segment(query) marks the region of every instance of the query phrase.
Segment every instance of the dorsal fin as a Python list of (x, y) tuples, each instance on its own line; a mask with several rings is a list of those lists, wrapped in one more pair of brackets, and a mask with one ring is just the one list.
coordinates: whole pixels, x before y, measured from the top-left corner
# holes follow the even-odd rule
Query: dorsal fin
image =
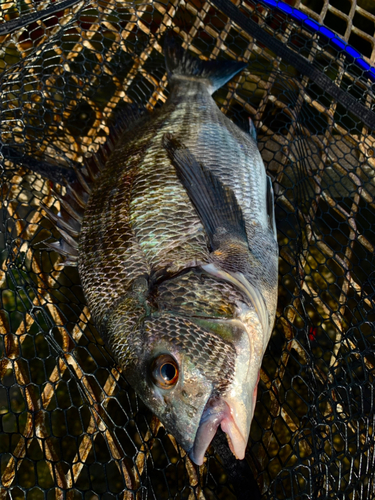
[(78, 265), (78, 241), (85, 209), (92, 190), (92, 186), (99, 176), (120, 140), (126, 140), (132, 138), (137, 124), (145, 115), (145, 111), (134, 105), (130, 105), (117, 111), (110, 127), (110, 132), (105, 143), (99, 147), (98, 151), (84, 161), (84, 168), (74, 167), (75, 179), (73, 183), (64, 183), (68, 186), (65, 195), (56, 194), (56, 198), (60, 201), (60, 211), (56, 215), (49, 207), (43, 207), (49, 219), (60, 233), (61, 237), (60, 242), (46, 243), (49, 248), (58, 252), (66, 258), (65, 265)]
[(104, 144), (99, 147), (98, 151), (86, 159), (85, 157), (84, 163), (90, 178), (96, 179), (105, 166), (108, 160), (117, 146), (120, 140), (129, 140), (134, 137), (139, 124), (149, 117), (146, 109), (135, 104), (125, 104), (116, 109), (113, 117), (109, 122), (109, 134)]

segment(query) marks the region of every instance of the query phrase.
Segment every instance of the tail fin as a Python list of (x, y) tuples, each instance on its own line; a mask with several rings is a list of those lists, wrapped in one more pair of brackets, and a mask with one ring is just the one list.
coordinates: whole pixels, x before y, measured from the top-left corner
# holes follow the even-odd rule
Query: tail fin
[(164, 48), (165, 58), (168, 75), (170, 81), (181, 76), (188, 76), (194, 79), (206, 79), (208, 82), (208, 87), (211, 94), (221, 87), (239, 72), (245, 68), (248, 63), (235, 61), (221, 61), (213, 60), (205, 61), (197, 58), (182, 48), (174, 35), (168, 33), (165, 39)]

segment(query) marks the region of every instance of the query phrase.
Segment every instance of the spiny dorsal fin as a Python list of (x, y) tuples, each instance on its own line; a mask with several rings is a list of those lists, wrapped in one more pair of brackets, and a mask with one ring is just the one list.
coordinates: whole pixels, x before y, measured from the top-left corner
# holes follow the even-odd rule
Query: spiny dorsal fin
[(68, 215), (62, 218), (61, 212), (58, 214), (56, 214), (51, 210), (47, 207), (43, 205), (43, 208), (51, 222), (53, 222), (56, 228), (65, 230), (70, 236), (74, 237), (78, 237), (81, 229), (81, 224), (76, 220), (75, 220)]
[[(76, 175), (73, 169), (68, 166), (69, 165), (64, 166), (55, 159), (46, 155), (41, 158), (24, 154), (16, 148), (3, 145), (1, 151), (3, 156), (18, 165), (23, 166), (35, 173), (39, 174), (53, 182), (62, 185), (68, 185), (76, 180)], [(72, 160), (70, 165), (76, 165)]]
[(109, 127), (109, 134), (105, 143), (100, 146), (97, 152), (84, 160), (89, 176), (94, 180), (98, 177), (100, 173), (104, 168), (108, 160), (117, 146), (118, 146), (119, 140), (129, 140), (134, 137), (135, 130), (138, 128), (138, 125), (148, 118), (148, 113), (146, 109), (136, 104), (126, 104), (114, 111), (114, 117), (110, 120)]
[(47, 242), (46, 244), (49, 249), (55, 251), (61, 255), (66, 259), (64, 263), (66, 265), (70, 265), (74, 267), (78, 265), (78, 250), (75, 246), (73, 247), (68, 244), (63, 239), (59, 239), (61, 240), (51, 243)]
[(64, 256), (66, 265), (77, 265), (78, 259), (78, 240), (81, 230), (81, 225), (83, 218), (86, 205), (92, 190), (92, 185), (99, 176), (101, 172), (123, 135), (126, 134), (125, 141), (128, 136), (133, 138), (133, 128), (145, 114), (143, 110), (136, 106), (127, 106), (125, 110), (119, 111), (110, 128), (110, 133), (105, 144), (100, 147), (97, 153), (84, 160), (84, 168), (74, 167), (75, 177), (73, 183), (67, 185), (67, 190), (65, 196), (55, 193), (56, 197), (60, 202), (61, 208), (59, 213), (55, 214), (52, 210), (47, 207), (43, 207), (49, 219), (54, 225), (62, 237), (59, 242), (47, 243), (48, 247)]
[[(53, 224), (59, 232), (62, 238), (58, 242), (46, 243), (49, 248), (59, 253), (65, 257), (65, 266), (69, 265), (76, 266), (78, 262), (78, 240), (81, 230), (81, 225), (84, 211), (83, 202), (89, 198), (78, 180), (73, 183), (73, 186), (68, 186), (66, 194), (63, 196), (55, 192), (56, 197), (60, 202), (60, 211), (56, 214), (49, 208), (44, 205), (42, 205), (47, 217)], [(81, 201), (78, 203), (77, 197)], [(82, 198), (85, 193), (86, 197)]]

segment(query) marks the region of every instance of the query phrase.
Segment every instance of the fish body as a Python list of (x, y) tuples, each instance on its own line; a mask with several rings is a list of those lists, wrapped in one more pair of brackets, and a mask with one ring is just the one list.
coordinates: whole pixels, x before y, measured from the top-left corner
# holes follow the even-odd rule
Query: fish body
[(252, 133), (248, 134), (241, 130), (218, 109), (211, 94), (245, 66), (241, 63), (198, 60), (182, 49), (173, 39), (168, 39), (165, 51), (171, 93), (162, 108), (150, 116), (138, 119), (127, 132), (118, 136), (105, 164), (84, 197), (84, 211), (77, 245), (70, 240), (62, 243), (72, 246), (88, 305), (98, 328), (133, 387), (195, 461), (201, 465), (206, 450), (219, 425), (227, 434), (231, 449), (238, 458), (244, 457), (255, 405), (260, 366), (273, 327), (277, 298), (277, 271), (278, 251), (274, 221), (272, 188)]

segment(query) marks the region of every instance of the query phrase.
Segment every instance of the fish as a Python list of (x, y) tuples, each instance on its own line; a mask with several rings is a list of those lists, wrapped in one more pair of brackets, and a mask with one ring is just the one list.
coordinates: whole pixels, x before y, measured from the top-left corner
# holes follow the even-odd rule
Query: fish
[(135, 109), (127, 110), (118, 120), (105, 146), (85, 162), (84, 169), (76, 171), (77, 178), (60, 197), (60, 210), (57, 214), (45, 206), (47, 215), (59, 231), (62, 239), (48, 244), (49, 248), (65, 256), (67, 265), (77, 265), (86, 301), (97, 328), (132, 387), (197, 465), (203, 464), (206, 451), (219, 427), (227, 434), (229, 447), (237, 459), (244, 459), (255, 407), (261, 364), (275, 322), (278, 276), (278, 249), (272, 184), (257, 147), (255, 127), (251, 120), (248, 132), (241, 129), (222, 113), (211, 95), (245, 68), (247, 63), (229, 60), (225, 61), (199, 59), (182, 47), (175, 36), (168, 35), (165, 39), (164, 50), (170, 93), (163, 106), (150, 114)]

